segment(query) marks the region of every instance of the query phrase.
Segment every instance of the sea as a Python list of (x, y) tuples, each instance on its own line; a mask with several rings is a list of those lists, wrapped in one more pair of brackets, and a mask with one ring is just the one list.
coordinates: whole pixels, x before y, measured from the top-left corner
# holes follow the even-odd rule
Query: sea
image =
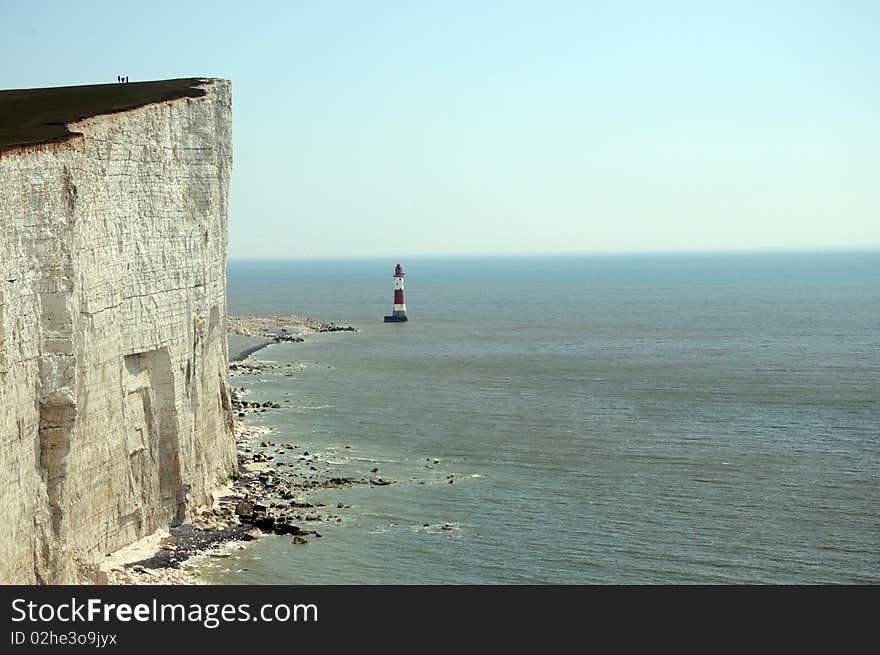
[[(283, 367), (232, 381), (249, 387), (251, 400), (283, 402), (283, 408), (248, 417), (249, 423), (272, 427), (271, 441), (297, 444), (342, 476), (393, 479), (391, 486), (360, 485), (311, 493), (340, 519), (319, 523), (320, 539), (294, 546), (288, 537), (267, 536), (228, 558), (203, 562), (199, 571), (209, 582), (229, 584), (705, 584), (880, 583), (880, 251), (790, 253), (485, 257), (262, 261), (229, 261), (228, 300), (230, 314), (297, 314), (356, 327), (358, 331), (314, 334), (303, 343), (280, 343), (255, 353), (251, 359)], [(383, 324), (392, 307), (392, 267), (399, 262), (406, 272), (407, 323)]]

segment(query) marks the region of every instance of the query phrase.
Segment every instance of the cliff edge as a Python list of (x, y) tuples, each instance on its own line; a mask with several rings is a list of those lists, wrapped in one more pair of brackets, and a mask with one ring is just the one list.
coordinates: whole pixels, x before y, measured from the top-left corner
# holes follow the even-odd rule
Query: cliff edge
[(227, 367), (225, 280), (227, 202), (232, 160), (230, 82), (223, 80), (192, 79), (0, 92), (0, 356), (0, 555), (0, 583), (70, 583), (95, 581), (96, 565), (109, 553), (160, 528), (185, 521), (194, 506), (211, 503), (213, 491), (236, 470)]

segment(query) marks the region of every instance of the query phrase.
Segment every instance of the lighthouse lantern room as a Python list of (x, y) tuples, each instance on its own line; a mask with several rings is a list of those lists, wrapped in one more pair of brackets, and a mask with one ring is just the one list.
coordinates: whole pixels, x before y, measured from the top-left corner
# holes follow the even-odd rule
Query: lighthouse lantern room
[(404, 322), (408, 320), (406, 313), (406, 308), (404, 298), (404, 273), (401, 265), (397, 264), (394, 270), (393, 277), (393, 287), (394, 291), (393, 302), (393, 310), (391, 316), (384, 316), (384, 322)]

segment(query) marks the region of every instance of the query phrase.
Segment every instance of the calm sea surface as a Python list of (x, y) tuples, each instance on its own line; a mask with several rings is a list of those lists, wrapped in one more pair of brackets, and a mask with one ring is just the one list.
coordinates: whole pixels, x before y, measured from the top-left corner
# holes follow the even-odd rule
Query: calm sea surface
[(310, 497), (329, 503), (344, 522), (319, 524), (323, 537), (306, 546), (291, 546), (289, 537), (266, 537), (232, 558), (205, 563), (202, 572), (215, 583), (759, 583), (880, 582), (880, 253), (404, 259), (409, 324), (382, 324), (391, 307), (391, 260), (230, 262), (229, 312), (247, 314), (299, 314), (357, 326), (360, 332), (316, 335), (306, 343), (272, 345), (253, 358), (299, 365), (292, 376), (267, 372), (233, 381), (252, 390), (250, 399), (290, 400), (284, 407), (249, 420), (276, 428), (271, 440), (300, 444), (344, 475), (393, 478), (399, 485), (325, 490)]

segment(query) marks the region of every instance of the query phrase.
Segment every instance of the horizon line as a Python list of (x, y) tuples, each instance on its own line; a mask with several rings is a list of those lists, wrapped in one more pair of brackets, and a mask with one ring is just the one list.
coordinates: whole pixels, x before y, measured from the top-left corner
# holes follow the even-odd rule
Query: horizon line
[(880, 245), (866, 246), (799, 247), (789, 248), (772, 247), (692, 250), (632, 250), (610, 251), (530, 251), (504, 252), (450, 253), (425, 253), (361, 255), (313, 255), (305, 254), (286, 256), (255, 257), (251, 256), (227, 256), (227, 262), (313, 260), (399, 259), (403, 256), (419, 259), (438, 258), (476, 258), (537, 257), (615, 257), (638, 256), (689, 256), (712, 255), (813, 254), (880, 253)]

